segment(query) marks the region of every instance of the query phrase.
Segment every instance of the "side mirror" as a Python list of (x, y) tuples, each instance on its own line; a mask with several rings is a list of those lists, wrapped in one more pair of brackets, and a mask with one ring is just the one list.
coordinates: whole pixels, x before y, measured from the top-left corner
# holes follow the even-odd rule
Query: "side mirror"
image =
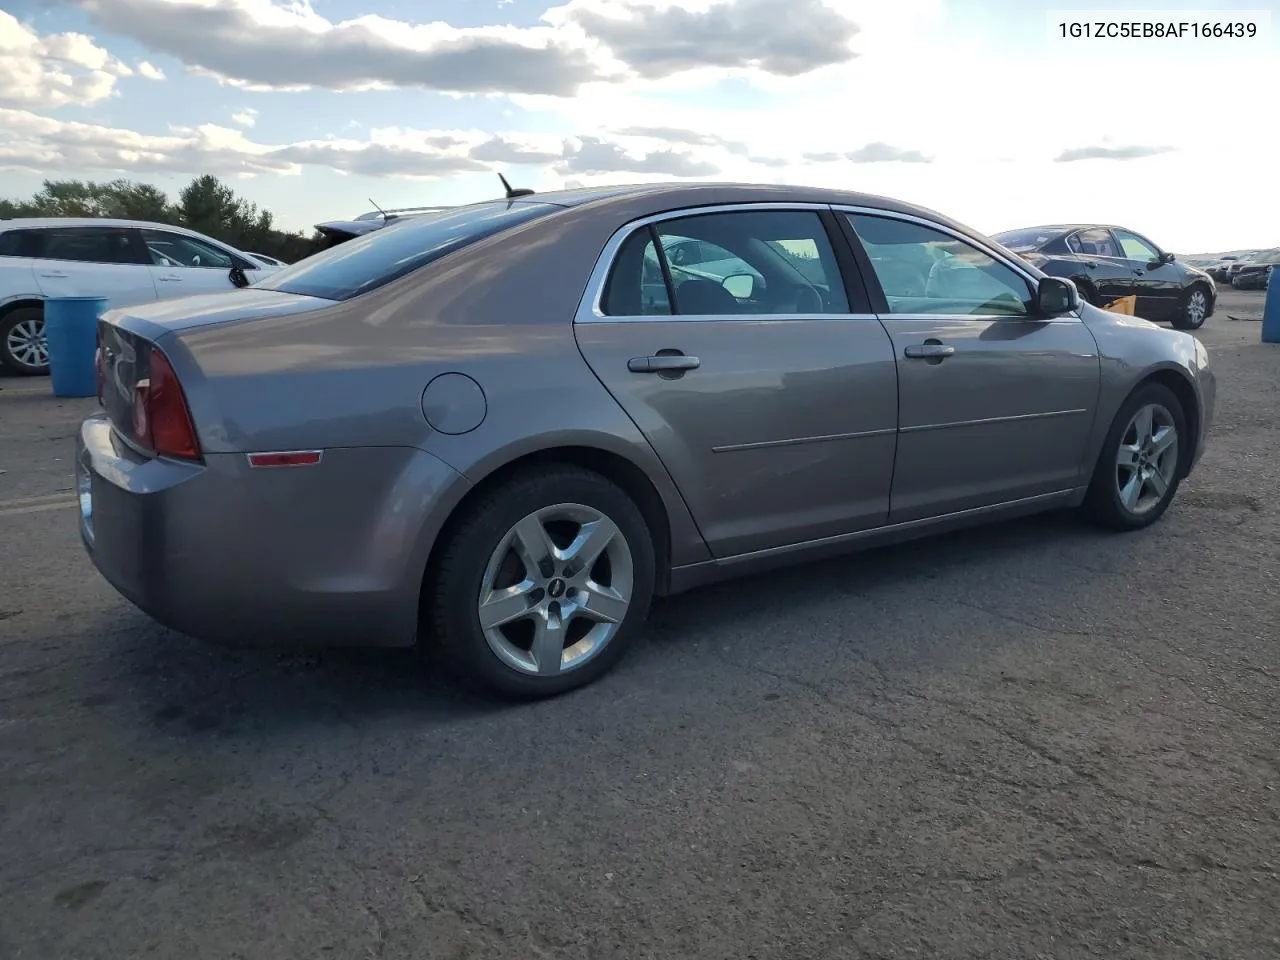
[(241, 267), (237, 266), (233, 266), (229, 273), (230, 282), (237, 288), (242, 288), (248, 286), (250, 281)]
[(726, 277), (722, 282), (722, 287), (738, 300), (747, 300), (751, 298), (754, 292), (755, 282), (755, 277), (750, 274), (737, 274)]
[(1037, 314), (1046, 317), (1054, 317), (1069, 313), (1079, 309), (1081, 301), (1077, 288), (1071, 280), (1057, 277), (1044, 277), (1039, 281), (1036, 298)]
[(1163, 252), (1156, 262), (1161, 265), (1172, 263), (1176, 259), (1174, 254), (1169, 252)]

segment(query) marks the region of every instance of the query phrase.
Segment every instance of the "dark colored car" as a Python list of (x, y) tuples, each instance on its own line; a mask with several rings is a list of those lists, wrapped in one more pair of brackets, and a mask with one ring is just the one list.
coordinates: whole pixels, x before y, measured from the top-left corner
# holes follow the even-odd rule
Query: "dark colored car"
[(1241, 264), (1232, 279), (1232, 284), (1236, 289), (1257, 290), (1266, 289), (1274, 265), (1280, 262), (1280, 250), (1271, 250), (1256, 255)]
[(1126, 296), (1136, 297), (1135, 314), (1150, 321), (1168, 322), (1177, 329), (1199, 329), (1215, 309), (1216, 285), (1207, 272), (1187, 265), (1142, 236), (1124, 228), (1105, 225), (1072, 224), (1024, 228), (996, 234), (993, 239), (1049, 275), (1072, 279), (1086, 301), (1099, 307)]

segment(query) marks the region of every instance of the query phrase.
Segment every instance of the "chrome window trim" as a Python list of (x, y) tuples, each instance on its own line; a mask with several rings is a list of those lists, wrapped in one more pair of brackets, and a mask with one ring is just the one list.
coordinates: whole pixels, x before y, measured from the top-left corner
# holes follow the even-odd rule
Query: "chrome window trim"
[[(909, 214), (877, 208), (851, 205), (835, 204), (829, 208), (837, 214), (854, 214), (893, 219), (926, 227), (948, 235), (956, 240), (973, 246), (1008, 268), (1027, 282), (1033, 295), (1039, 283), (1039, 278), (1025, 269), (1025, 265), (1016, 262), (988, 243), (977, 239), (937, 221)], [(1041, 322), (1082, 322), (1077, 311), (1050, 318), (1037, 318), (1030, 314), (1024, 315), (913, 314), (895, 314), (890, 312), (883, 315), (883, 319), (935, 319), (1027, 321), (1034, 320)]]
[(667, 211), (630, 221), (617, 229), (606, 244), (592, 271), (574, 318), (574, 323), (691, 322), (733, 322), (748, 323), (816, 320), (875, 321), (879, 319), (875, 313), (739, 314), (694, 315), (690, 314), (647, 314), (628, 316), (613, 316), (602, 313), (602, 301), (605, 284), (617, 255), (625, 241), (635, 232), (666, 221), (707, 214), (762, 211), (831, 212), (831, 204), (814, 202), (784, 202), (768, 201), (696, 206)]

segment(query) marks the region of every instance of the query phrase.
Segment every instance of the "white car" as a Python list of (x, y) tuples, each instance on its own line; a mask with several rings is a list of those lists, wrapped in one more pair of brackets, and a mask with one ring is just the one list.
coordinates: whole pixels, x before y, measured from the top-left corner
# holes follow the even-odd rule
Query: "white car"
[(265, 254), (254, 252), (247, 252), (249, 257), (268, 267), (282, 268), (282, 267), (289, 265), (280, 259)]
[(137, 221), (88, 218), (20, 218), (0, 221), (0, 366), (20, 375), (48, 374), (48, 350), (44, 333), (43, 300), (65, 296), (102, 296), (110, 308), (247, 286), (280, 268), (263, 264), (225, 244), (185, 228)]

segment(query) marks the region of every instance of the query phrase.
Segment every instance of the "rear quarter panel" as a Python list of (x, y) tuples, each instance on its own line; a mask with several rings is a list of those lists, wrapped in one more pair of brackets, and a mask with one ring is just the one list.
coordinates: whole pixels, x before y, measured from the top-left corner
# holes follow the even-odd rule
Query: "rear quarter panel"
[[(597, 257), (618, 224), (616, 211), (603, 218), (587, 206), (568, 209), (466, 248), (366, 296), (298, 315), (175, 331), (163, 341), (181, 376), (190, 373), (188, 395), (203, 444), (219, 452), (409, 445), (430, 453), (456, 469), (469, 487), (522, 455), (562, 446), (584, 446), (614, 453), (642, 469), (663, 501), (669, 520), (673, 564), (706, 560), (706, 548), (667, 472), (641, 433), (601, 385), (580, 355), (573, 334), (573, 317)], [(472, 430), (454, 435), (432, 428), (423, 412), (423, 390), (441, 373), (462, 373), (476, 381), (484, 392), (484, 420)], [(464, 491), (459, 490), (418, 505), (424, 529), (436, 529)]]

